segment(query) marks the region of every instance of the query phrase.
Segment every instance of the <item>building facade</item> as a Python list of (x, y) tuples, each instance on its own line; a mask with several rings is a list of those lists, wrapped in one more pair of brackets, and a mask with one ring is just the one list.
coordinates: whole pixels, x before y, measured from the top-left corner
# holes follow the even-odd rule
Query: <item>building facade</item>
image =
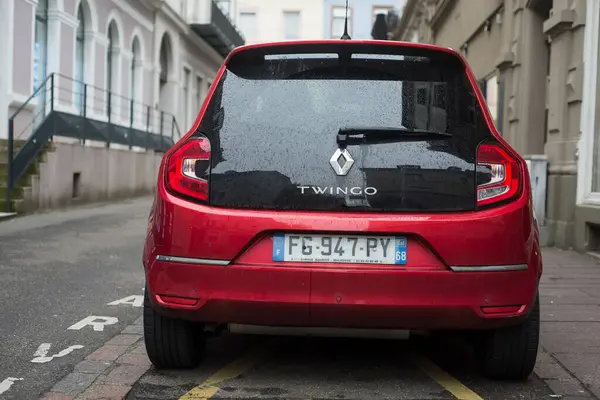
[(238, 0), (236, 23), (239, 27), (247, 44), (275, 41), (294, 40), (319, 39), (323, 38), (323, 19), (322, 6), (323, 0)]
[[(348, 30), (352, 39), (372, 39), (372, 31), (377, 14), (386, 14), (391, 11), (396, 14), (402, 9), (405, 0), (348, 0)], [(326, 39), (338, 39), (343, 35), (344, 23), (346, 14), (345, 5), (345, 0), (323, 0), (324, 25), (323, 30)]]
[[(84, 113), (90, 118), (101, 120), (111, 119), (113, 123), (141, 125), (147, 123), (148, 108), (153, 115), (162, 111), (173, 115), (182, 131), (187, 130), (194, 121), (200, 105), (224, 58), (231, 48), (244, 42), (227, 11), (235, 12), (236, 1), (181, 0), (5, 0), (0, 2), (0, 53), (4, 57), (0, 66), (0, 122), (0, 138), (7, 138), (7, 119), (23, 105), (26, 109), (19, 113), (16, 130), (24, 129), (47, 108), (51, 95), (53, 108), (76, 114)], [(50, 75), (54, 75), (51, 88), (47, 80)], [(35, 93), (33, 100), (26, 100)]]
[(575, 247), (580, 250), (595, 251), (600, 247), (600, 189), (597, 143), (600, 120), (598, 114), (598, 27), (600, 1), (592, 0), (408, 0), (393, 38), (397, 40), (429, 43), (459, 49), (471, 66), (501, 134), (522, 156), (529, 157), (546, 158), (548, 163), (545, 214), (540, 222), (545, 235), (545, 244), (565, 248)]

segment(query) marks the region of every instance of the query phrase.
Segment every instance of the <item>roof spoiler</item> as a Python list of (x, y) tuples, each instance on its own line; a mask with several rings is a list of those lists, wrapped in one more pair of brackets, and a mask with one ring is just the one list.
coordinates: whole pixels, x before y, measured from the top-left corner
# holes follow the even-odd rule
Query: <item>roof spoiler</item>
[(400, 56), (408, 57), (423, 58), (434, 64), (442, 63), (448, 66), (456, 65), (457, 62), (463, 64), (461, 58), (455, 51), (448, 48), (400, 42), (382, 41), (329, 40), (322, 41), (300, 41), (265, 43), (256, 45), (244, 46), (234, 49), (225, 60), (225, 64), (230, 66), (251, 65), (260, 65), (264, 63), (266, 57), (280, 55), (296, 55), (300, 56), (305, 55), (321, 55), (336, 54), (341, 59), (348, 59), (357, 54)]

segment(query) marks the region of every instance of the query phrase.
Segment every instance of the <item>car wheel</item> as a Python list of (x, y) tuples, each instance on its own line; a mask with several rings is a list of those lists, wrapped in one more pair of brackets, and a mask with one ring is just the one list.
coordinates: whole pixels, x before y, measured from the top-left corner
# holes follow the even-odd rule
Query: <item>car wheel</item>
[(187, 369), (197, 367), (204, 357), (206, 339), (203, 332), (203, 325), (187, 321), (174, 319), (160, 315), (152, 306), (149, 299), (148, 289), (145, 288), (143, 318), (144, 326), (144, 342), (149, 359), (156, 368), (175, 369)]
[(518, 325), (499, 329), (483, 333), (483, 337), (480, 337), (478, 354), (480, 358), (481, 366), (484, 376), (495, 379), (505, 379), (526, 380), (533, 370), (536, 362), (539, 341), (540, 321), (539, 295), (535, 301), (533, 308), (525, 321)]

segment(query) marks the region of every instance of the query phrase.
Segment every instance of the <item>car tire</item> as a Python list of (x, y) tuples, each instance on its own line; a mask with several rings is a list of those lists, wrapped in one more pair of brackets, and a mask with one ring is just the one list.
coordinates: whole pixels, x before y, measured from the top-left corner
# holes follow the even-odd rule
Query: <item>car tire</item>
[(540, 327), (540, 313), (539, 296), (537, 296), (533, 307), (526, 319), (518, 325), (510, 327), (498, 329), (484, 333), (479, 342), (480, 346), (477, 352), (480, 357), (481, 368), (484, 375), (489, 378), (501, 380), (526, 380), (533, 371), (537, 357)]
[(144, 340), (147, 353), (150, 360), (157, 369), (189, 369), (194, 368), (200, 364), (204, 357), (206, 341), (201, 324), (166, 317), (158, 313), (151, 305), (147, 288), (146, 287), (144, 297), (143, 321), (144, 325)]

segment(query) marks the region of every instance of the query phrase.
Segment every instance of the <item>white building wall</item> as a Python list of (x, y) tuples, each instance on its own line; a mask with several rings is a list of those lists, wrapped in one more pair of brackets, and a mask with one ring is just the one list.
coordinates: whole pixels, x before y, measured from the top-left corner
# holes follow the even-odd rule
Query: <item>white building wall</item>
[(7, 124), (2, 121), (7, 121), (8, 117), (9, 91), (10, 83), (10, 67), (12, 64), (12, 52), (10, 49), (9, 33), (12, 29), (13, 6), (12, 2), (0, 1), (0, 52), (3, 56), (3, 62), (0, 62), (0, 139), (7, 136), (6, 134)]
[(299, 31), (298, 39), (324, 39), (323, 25), (324, 27), (323, 0), (238, 0), (237, 23), (245, 38), (247, 44), (263, 42), (285, 40), (285, 12), (299, 12), (300, 16)]
[[(204, 85), (213, 81), (223, 58), (188, 26), (196, 13), (209, 21), (211, 0), (168, 0), (157, 13), (138, 0), (48, 0), (47, 73), (59, 73), (63, 75), (55, 84), (55, 108), (69, 112), (77, 112), (74, 92), (81, 91), (73, 81), (76, 68), (76, 54), (77, 11), (80, 4), (85, 4), (85, 65), (83, 79), (87, 86), (87, 116), (100, 120), (107, 120), (106, 102), (108, 89), (113, 91), (111, 119), (116, 123), (128, 125), (130, 114), (132, 49), (134, 38), (140, 43), (141, 56), (138, 62), (138, 85), (133, 96), (136, 103), (134, 124), (145, 127), (148, 106), (152, 109), (151, 121), (158, 125), (160, 112), (156, 108), (175, 115), (183, 134), (191, 125), (199, 108), (196, 84), (199, 77)], [(0, 65), (0, 138), (7, 138), (7, 119), (33, 92), (35, 11), (39, 0), (0, 0), (0, 52), (3, 56)], [(161, 40), (166, 35), (170, 44), (169, 59), (169, 73), (167, 85), (161, 91), (158, 84), (160, 69), (159, 59)], [(117, 47), (113, 53), (113, 65), (112, 78), (115, 83), (112, 88), (108, 88), (106, 59), (108, 43), (108, 28), (113, 20), (117, 29)], [(15, 125), (15, 133), (23, 132), (21, 139), (26, 138), (30, 132), (24, 131), (37, 111), (38, 99), (34, 99), (20, 115)], [(181, 82), (184, 65), (190, 72), (192, 86), (187, 99), (183, 99)], [(188, 120), (184, 121), (183, 107), (187, 100)], [(203, 86), (200, 90), (203, 97), (209, 88)], [(233, 1), (231, 10), (236, 10), (237, 4)]]

